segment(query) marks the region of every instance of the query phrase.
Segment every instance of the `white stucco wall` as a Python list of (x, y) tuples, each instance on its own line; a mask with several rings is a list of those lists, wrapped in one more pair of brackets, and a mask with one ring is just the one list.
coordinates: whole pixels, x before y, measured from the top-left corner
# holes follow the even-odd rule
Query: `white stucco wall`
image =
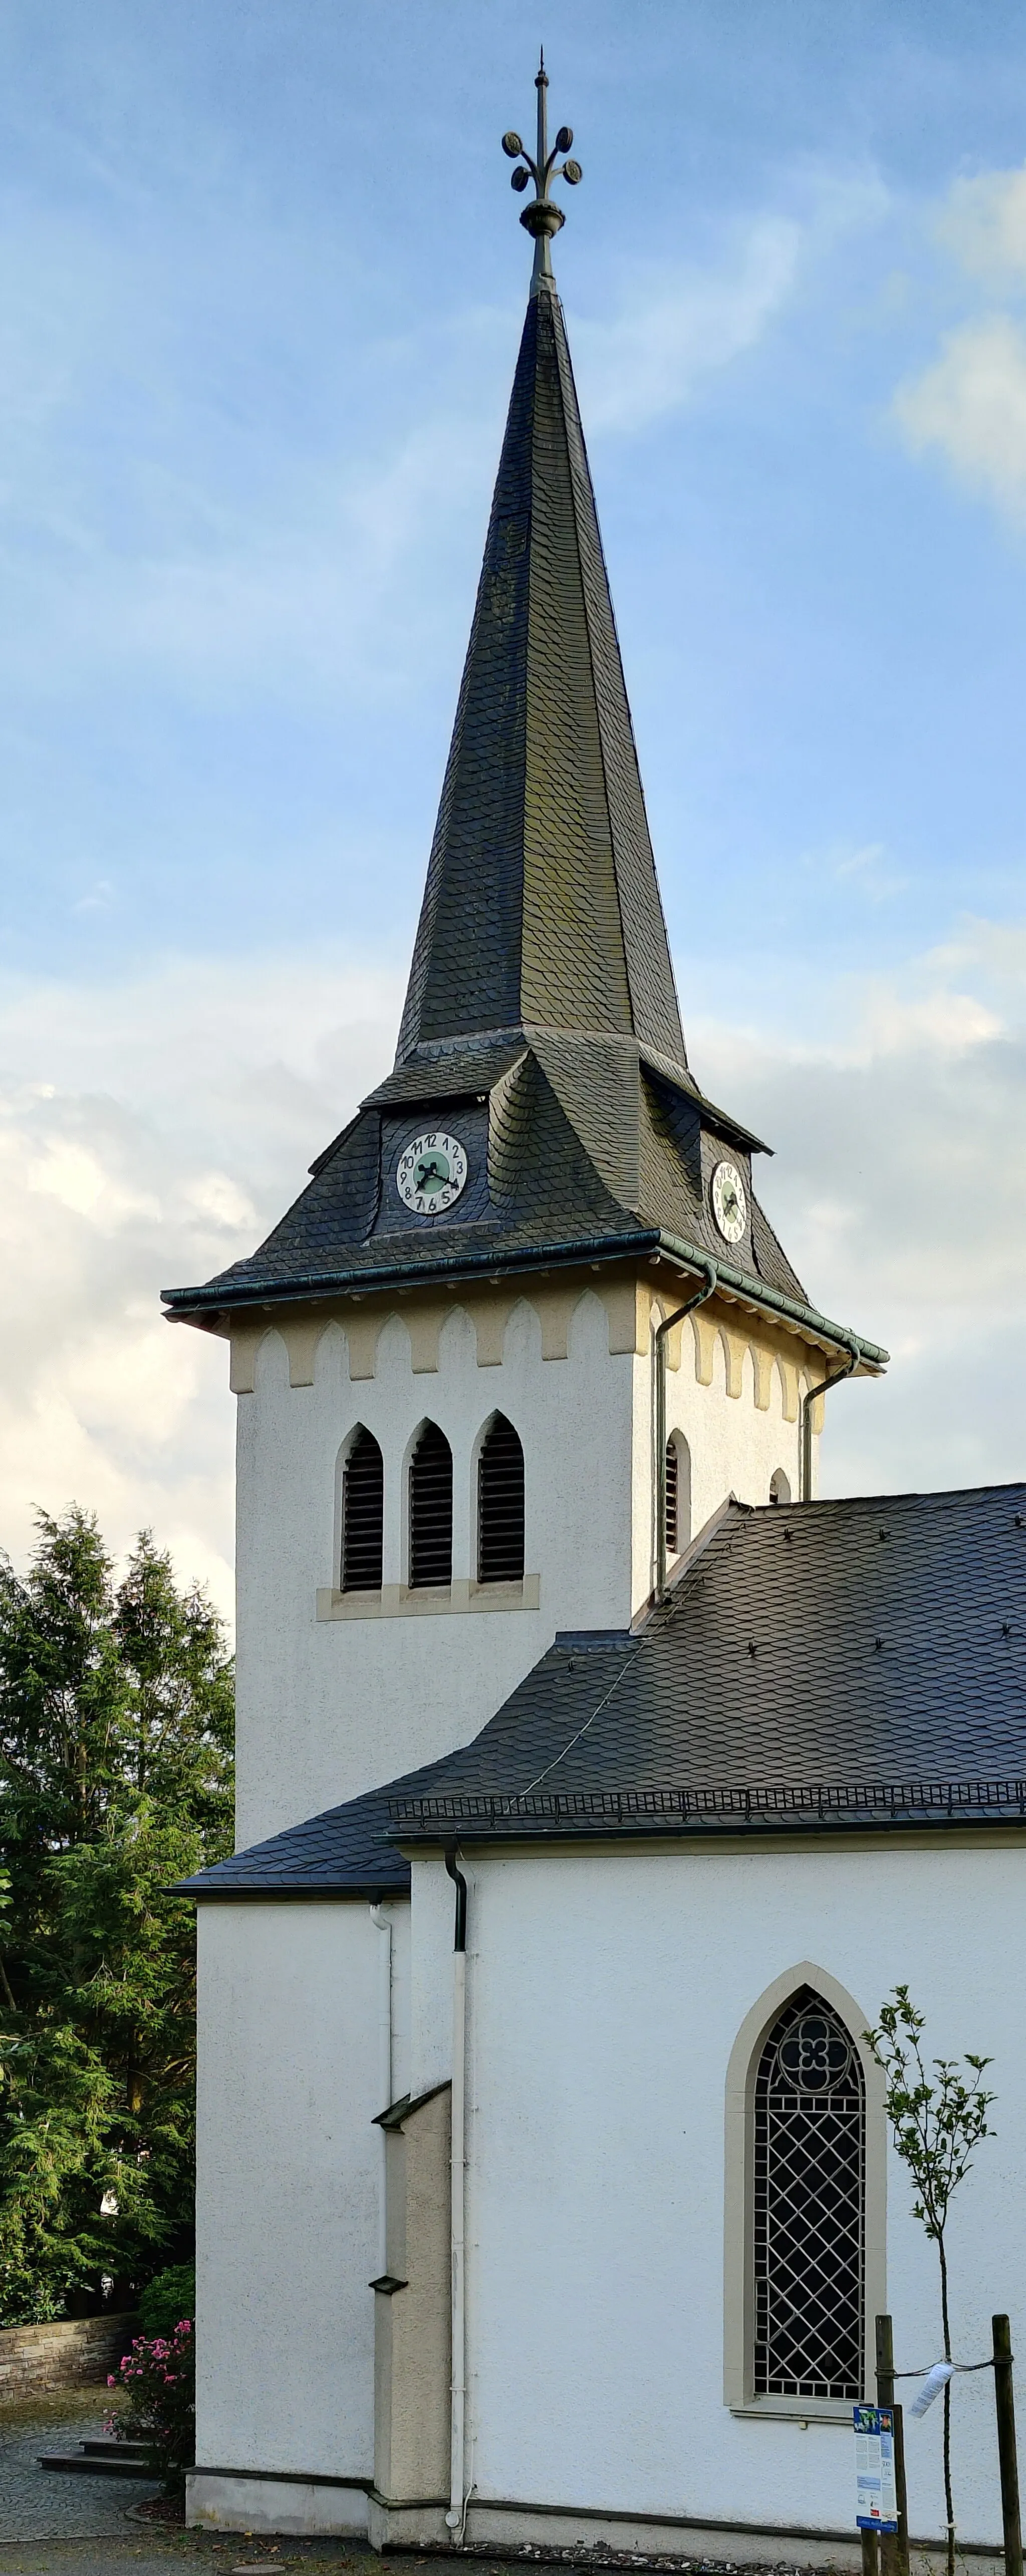
[[(526, 1297), (513, 1306), (497, 1364), (481, 1364), (473, 1323), (456, 1302), (436, 1339), (438, 1368), (415, 1368), (408, 1326), (399, 1312), (382, 1322), (370, 1377), (350, 1377), (346, 1334), (331, 1323), (317, 1341), (312, 1383), (291, 1384), (283, 1334), (269, 1328), (256, 1353), (253, 1388), (238, 1397), (238, 1842), (245, 1845), (446, 1752), (474, 1735), (563, 1628), (627, 1626), (650, 1593), (654, 1577), (654, 1374), (645, 1303), (639, 1351), (610, 1350), (610, 1317), (599, 1295), (571, 1280), (565, 1357), (544, 1357), (538, 1309)], [(435, 1612), (417, 1596), (402, 1616), (345, 1618), (318, 1616), (318, 1601), (338, 1580), (340, 1460), (357, 1424), (370, 1428), (382, 1447), (385, 1476), (385, 1586), (403, 1584), (406, 1469), (417, 1431), (429, 1417), (445, 1431), (454, 1456), (454, 1579), (475, 1577), (476, 1458), (483, 1430), (498, 1409), (518, 1428), (525, 1454), (526, 1574), (537, 1579), (539, 1607)], [(756, 1405), (751, 1355), (734, 1359), (734, 1393), (728, 1391), (725, 1342), (713, 1339), (711, 1384), (700, 1382), (698, 1340), (689, 1323), (667, 1380), (667, 1428), (683, 1430), (691, 1451), (693, 1532), (732, 1490), (745, 1500), (767, 1502), (772, 1470), (783, 1465), (797, 1492), (798, 1424), (783, 1420), (782, 1380), (774, 1365), (766, 1407)]]
[[(735, 2418), (723, 2404), (724, 2085), (729, 2054), (744, 2017), (775, 1978), (808, 1959), (839, 1981), (872, 2017), (896, 1980), (908, 1982), (936, 2053), (993, 2052), (997, 2138), (984, 2142), (954, 2204), (950, 2237), (955, 2354), (973, 2360), (989, 2352), (991, 2311), (1007, 2308), (1022, 2325), (1026, 2214), (1026, 2055), (1018, 1961), (1023, 1935), (1023, 1856), (1011, 1847), (957, 1847), (938, 1840), (933, 1848), (760, 1850), (566, 1857), (474, 1853), (469, 1933), (468, 2346), (473, 2474), (479, 2496), (841, 2529), (852, 2527), (852, 2436), (845, 2427)], [(910, 2214), (910, 2186), (890, 2159), (888, 2294), (900, 2367), (927, 2362), (940, 2350), (935, 2252)], [(963, 2538), (1001, 2538), (990, 2375), (955, 2383), (956, 2508)], [(940, 2406), (907, 2436), (912, 2531), (941, 2531)]]
[[(524, 1304), (511, 1317), (501, 1365), (480, 1367), (468, 1319), (456, 1308), (440, 1336), (438, 1372), (414, 1373), (407, 1330), (398, 1316), (383, 1328), (374, 1379), (350, 1381), (342, 1330), (330, 1328), (318, 1347), (314, 1384), (290, 1387), (284, 1343), (271, 1331), (258, 1352), (254, 1391), (239, 1398), (237, 1547), (238, 1673), (237, 1839), (245, 1845), (448, 1751), (472, 1737), (564, 1627), (629, 1625), (631, 1615), (630, 1487), (632, 1363), (628, 1355), (609, 1356), (606, 1312), (587, 1294), (573, 1319), (566, 1360), (542, 1360), (538, 1316)], [(317, 1619), (316, 1592), (336, 1580), (336, 1499), (340, 1453), (355, 1424), (364, 1423), (381, 1444), (385, 1470), (386, 1583), (400, 1582), (404, 1471), (416, 1432), (426, 1418), (440, 1424), (454, 1457), (454, 1576), (473, 1573), (474, 1462), (481, 1430), (498, 1409), (517, 1427), (525, 1452), (526, 1572), (540, 1576), (540, 1608), (351, 1620)]]
[(743, 1502), (761, 1505), (770, 1502), (770, 1477), (778, 1467), (786, 1472), (793, 1500), (798, 1498), (800, 1423), (784, 1419), (781, 1373), (775, 1364), (769, 1372), (769, 1399), (765, 1410), (755, 1406), (752, 1359), (747, 1354), (742, 1364), (740, 1393), (728, 1395), (725, 1350), (719, 1335), (713, 1344), (713, 1375), (711, 1385), (699, 1383), (686, 1345), (680, 1370), (667, 1372), (667, 1430), (681, 1429), (688, 1442), (692, 1464), (692, 1530), (699, 1530), (729, 1490)]
[[(367, 2285), (378, 2268), (382, 2145), (373, 2121), (380, 2109), (381, 1941), (365, 1902), (208, 1903), (199, 1907), (198, 2223), (197, 2228), (197, 2459), (203, 2466), (369, 2476), (373, 2467), (373, 2297)], [(397, 2094), (408, 2084), (409, 1905), (393, 1906), (394, 2087)]]

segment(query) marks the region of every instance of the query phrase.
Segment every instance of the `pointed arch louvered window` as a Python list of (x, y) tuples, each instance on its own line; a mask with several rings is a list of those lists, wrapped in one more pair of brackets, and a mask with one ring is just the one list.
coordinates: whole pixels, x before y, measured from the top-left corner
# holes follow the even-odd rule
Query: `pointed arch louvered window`
[(668, 1556), (678, 1552), (678, 1508), (679, 1492), (677, 1444), (672, 1439), (667, 1443), (665, 1469), (665, 1542)]
[(450, 1584), (452, 1571), (453, 1472), (450, 1445), (436, 1424), (425, 1425), (409, 1465), (409, 1582), (411, 1588)]
[(667, 1557), (673, 1557), (686, 1547), (690, 1538), (691, 1514), (691, 1478), (690, 1453), (686, 1442), (680, 1433), (673, 1433), (667, 1443), (665, 1469), (665, 1542)]
[(343, 1591), (380, 1589), (382, 1582), (383, 1523), (383, 1465), (381, 1449), (373, 1435), (361, 1426), (352, 1442), (343, 1472), (341, 1587)]
[(522, 1580), (524, 1572), (524, 1460), (522, 1445), (514, 1428), (504, 1416), (497, 1414), (480, 1451), (478, 1483), (478, 1578), (481, 1583)]
[(864, 2327), (865, 2088), (858, 2050), (838, 2014), (808, 1987), (790, 1999), (764, 2044), (756, 2074), (754, 2108), (754, 2173), (755, 2393), (848, 2400), (862, 2394)]

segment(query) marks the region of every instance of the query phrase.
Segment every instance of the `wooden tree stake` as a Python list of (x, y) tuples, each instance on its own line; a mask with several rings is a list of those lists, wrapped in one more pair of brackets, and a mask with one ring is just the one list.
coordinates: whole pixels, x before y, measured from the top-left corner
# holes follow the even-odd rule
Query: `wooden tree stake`
[(880, 2576), (910, 2576), (907, 2509), (902, 2410), (894, 2398), (894, 2366), (892, 2321), (890, 2315), (877, 2315), (875, 2322), (877, 2405), (892, 2410), (894, 2429), (894, 2456), (898, 2525), (897, 2533), (879, 2533)]
[(1013, 2362), (1009, 2317), (1003, 2313), (992, 2317), (995, 2397), (1006, 2576), (1023, 2576), (1023, 2562), (1014, 2407)]

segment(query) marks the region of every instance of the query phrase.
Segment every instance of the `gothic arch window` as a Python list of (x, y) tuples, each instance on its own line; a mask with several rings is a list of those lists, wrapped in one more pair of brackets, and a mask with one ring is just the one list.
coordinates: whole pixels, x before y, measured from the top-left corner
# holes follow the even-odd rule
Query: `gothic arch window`
[(419, 1435), (409, 1466), (409, 1588), (450, 1585), (452, 1576), (453, 1474), (451, 1447), (438, 1426), (428, 1421)]
[(668, 1559), (680, 1553), (689, 1543), (691, 1528), (691, 1464), (688, 1444), (681, 1433), (672, 1433), (667, 1443), (665, 1469), (665, 1545)]
[(343, 1469), (342, 1498), (341, 1590), (380, 1590), (382, 1582), (384, 1464), (379, 1444), (370, 1432), (360, 1425), (352, 1439)]
[(865, 2338), (865, 2087), (858, 2051), (838, 2012), (810, 1987), (803, 1987), (781, 2011), (762, 2047), (754, 2086), (753, 2233), (754, 2321), (753, 2379), (755, 2395), (844, 2400), (861, 2397)]
[(482, 1444), (478, 1464), (478, 1581), (482, 1583), (523, 1580), (525, 1543), (524, 1466), (523, 1449), (516, 1430), (503, 1414), (496, 1415)]
[(864, 2041), (866, 2011), (826, 1969), (806, 1960), (778, 1977), (749, 2010), (733, 2044), (726, 2076), (724, 2398), (729, 2408), (808, 2420), (815, 2415), (850, 2422), (850, 2403), (873, 2384), (872, 2320), (888, 2306), (886, 2275), (887, 2127), (883, 2077)]
[(769, 1495), (770, 1503), (774, 1505), (785, 1505), (790, 1503), (792, 1498), (790, 1481), (785, 1471), (779, 1467), (773, 1471), (770, 1480)]

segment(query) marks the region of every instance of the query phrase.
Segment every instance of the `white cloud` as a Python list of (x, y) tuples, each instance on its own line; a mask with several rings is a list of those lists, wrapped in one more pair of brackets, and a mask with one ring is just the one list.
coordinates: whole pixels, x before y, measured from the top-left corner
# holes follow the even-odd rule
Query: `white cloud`
[(878, 222), (888, 206), (887, 191), (875, 173), (843, 174), (818, 171), (793, 174), (789, 191), (796, 201), (795, 212), (764, 212), (733, 228), (707, 263), (632, 258), (628, 289), (621, 314), (609, 324), (574, 320), (574, 345), (589, 431), (634, 431), (689, 402), (704, 381), (756, 344), (793, 298), (815, 259), (830, 249), (844, 233)]
[(896, 415), (912, 449), (938, 448), (954, 471), (1018, 519), (1026, 513), (1026, 333), (1010, 316), (997, 314), (966, 324), (947, 336), (938, 359), (919, 376), (900, 387), (895, 399)]
[[(1026, 331), (1012, 310), (990, 309), (962, 322), (943, 339), (938, 354), (922, 372), (900, 384), (895, 397), (895, 416), (913, 452), (939, 451), (955, 474), (1019, 522), (1026, 516)], [(982, 172), (956, 181), (934, 221), (935, 234), (963, 271), (986, 287), (992, 309), (998, 289), (1006, 307), (1026, 285), (1026, 168)]]
[[(0, 1108), (0, 1534), (21, 1562), (31, 1542), (31, 1504), (91, 1503), (118, 1550), (144, 1522), (230, 1606), (233, 1426), (224, 1345), (160, 1319), (159, 1287), (203, 1278), (253, 1247), (304, 1183), (307, 1164), (390, 1061), (401, 996), (396, 977), (325, 951), (273, 959), (176, 961), (113, 990), (24, 983), (9, 987), (0, 1024)], [(893, 1350), (888, 1381), (834, 1398), (823, 1466), (829, 1491), (924, 1487), (1016, 1475), (1026, 1468), (1026, 1374), (1018, 1362), (1026, 1320), (1026, 929), (977, 921), (889, 982), (848, 980), (822, 999), (821, 1041), (732, 1029), (723, 1017), (692, 1028), (692, 1053), (699, 1078), (778, 1148), (759, 1175), (763, 1196), (815, 1304)]]
[(989, 280), (1026, 281), (1026, 166), (1007, 170), (986, 172), (955, 182), (936, 226), (941, 239), (969, 272)]
[(793, 290), (802, 244), (801, 228), (795, 221), (767, 218), (755, 223), (717, 268), (707, 271), (679, 266), (658, 271), (647, 265), (633, 282), (629, 304), (613, 324), (575, 323), (574, 338), (589, 429), (634, 430), (687, 402), (701, 382), (756, 342)]
[(392, 978), (321, 951), (315, 957), (231, 963), (179, 960), (110, 990), (25, 982), (8, 985), (0, 1013), (0, 1152), (0, 1538), (21, 1563), (31, 1543), (33, 1505), (59, 1509), (73, 1497), (97, 1509), (107, 1537), (120, 1552), (146, 1522), (172, 1547), (182, 1572), (208, 1579), (223, 1609), (231, 1609), (233, 1427), (224, 1345), (163, 1322), (160, 1287), (201, 1279), (253, 1247), (304, 1183), (307, 1164), (390, 1060), (401, 996)]
[(892, 1364), (884, 1382), (853, 1387), (832, 1399), (823, 1466), (826, 1492), (944, 1488), (1026, 1475), (1026, 1375), (1020, 1361), (1026, 1326), (1026, 934), (980, 922), (950, 947), (916, 962), (889, 986), (849, 984), (833, 997), (837, 1027), (832, 1040), (801, 1048), (725, 1029), (701, 1029), (691, 1052), (711, 1095), (727, 1100), (777, 1149), (774, 1161), (757, 1172), (761, 1195), (811, 1296), (821, 1309), (890, 1348)]

